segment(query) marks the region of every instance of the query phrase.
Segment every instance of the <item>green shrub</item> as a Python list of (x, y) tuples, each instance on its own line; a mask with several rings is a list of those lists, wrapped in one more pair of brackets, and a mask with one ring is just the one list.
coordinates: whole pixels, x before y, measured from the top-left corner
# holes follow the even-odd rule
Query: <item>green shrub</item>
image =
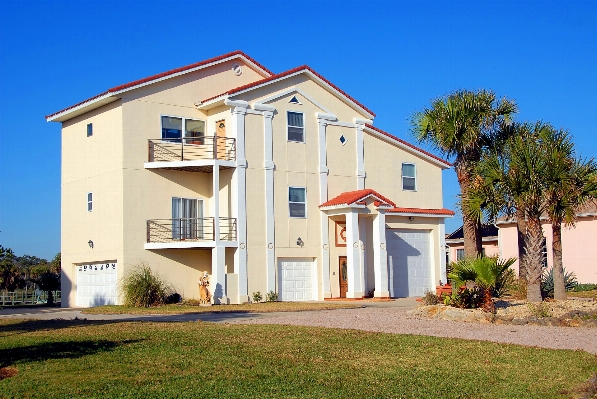
[(278, 294), (272, 290), (273, 291), (269, 291), (266, 296), (266, 302), (274, 302), (278, 301)]
[(261, 291), (257, 291), (252, 294), (253, 302), (254, 302), (258, 303), (262, 301), (263, 298), (261, 293), (259, 292)]
[(144, 307), (159, 306), (167, 303), (171, 300), (177, 299), (173, 288), (160, 276), (156, 273), (145, 263), (140, 263), (127, 272), (121, 284), (122, 288), (123, 301), (125, 306)]
[(464, 258), (457, 262), (452, 264), (452, 269), (448, 276), (454, 283), (455, 287), (459, 287), (464, 285), (469, 281), (473, 282), (478, 286), (489, 292), (494, 297), (500, 297), (506, 294), (515, 280), (515, 272), (509, 267), (516, 261), (516, 257), (503, 260), (496, 257), (486, 257), (482, 256), (475, 258)]
[(597, 290), (597, 284), (578, 284), (570, 291), (577, 292), (583, 292), (588, 291)]
[[(554, 288), (553, 271), (553, 267), (546, 272), (542, 276), (541, 285), (541, 289), (543, 298), (554, 298)], [(563, 269), (564, 273), (564, 282), (566, 290), (567, 291), (573, 290), (572, 289), (579, 284), (578, 283), (574, 272), (567, 273), (564, 267)]]
[(451, 295), (447, 295), (444, 299), (444, 304), (447, 305), (459, 308), (470, 309), (478, 308), (487, 306), (486, 303), (487, 298), (486, 291), (481, 287), (477, 286), (472, 288), (461, 287), (457, 292)]
[(548, 317), (552, 316), (551, 315), (551, 314), (548, 304), (544, 302), (541, 302), (537, 303), (528, 303), (527, 305), (531, 311), (533, 315), (539, 318)]
[(440, 298), (436, 295), (430, 291), (426, 291), (424, 296), (422, 298), (422, 302), (426, 305), (435, 305), (440, 303)]

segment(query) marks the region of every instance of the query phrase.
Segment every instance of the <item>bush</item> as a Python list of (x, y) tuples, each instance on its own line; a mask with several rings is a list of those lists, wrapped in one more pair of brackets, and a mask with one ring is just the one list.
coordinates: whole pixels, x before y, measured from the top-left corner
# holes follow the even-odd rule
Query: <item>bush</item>
[(263, 298), (261, 293), (259, 292), (261, 291), (257, 291), (252, 294), (253, 302), (257, 302), (255, 303), (261, 302)]
[(488, 306), (486, 303), (486, 297), (487, 299), (486, 291), (481, 287), (477, 286), (472, 288), (461, 287), (458, 292), (451, 295), (447, 295), (444, 299), (444, 304), (447, 305), (459, 308), (470, 309), (478, 308)]
[(502, 260), (497, 257), (486, 257), (482, 256), (475, 258), (466, 258), (452, 264), (452, 269), (448, 277), (454, 281), (454, 285), (458, 287), (465, 285), (467, 281), (471, 281), (485, 290), (489, 292), (490, 296), (496, 297), (500, 297), (506, 294), (513, 283), (515, 279), (515, 272), (509, 267), (516, 261), (516, 257)]
[[(541, 285), (541, 289), (543, 298), (554, 298), (554, 289), (553, 270), (553, 266), (551, 269), (542, 275)], [(564, 267), (563, 269), (564, 273), (564, 282), (566, 290), (567, 291), (573, 290), (572, 289), (579, 284), (578, 283), (574, 272), (567, 273)]]
[(527, 282), (523, 278), (519, 278), (515, 277), (513, 282), (510, 286), (508, 291), (510, 295), (511, 295), (516, 299), (521, 300), (525, 300), (527, 297)]
[(544, 302), (533, 304), (535, 303), (528, 303), (527, 305), (534, 316), (538, 317), (539, 318), (547, 317), (551, 317), (551, 313), (548, 304)]
[(426, 305), (435, 305), (440, 303), (440, 298), (436, 295), (430, 291), (426, 291), (424, 296), (422, 298), (422, 302)]
[(170, 300), (175, 300), (177, 295), (169, 284), (160, 276), (156, 273), (145, 263), (141, 263), (133, 268), (123, 277), (122, 286), (123, 301), (125, 306), (142, 307), (146, 307), (157, 306), (165, 304)]
[(278, 301), (278, 295), (277, 293), (273, 291), (269, 291), (266, 296), (266, 302), (274, 302)]

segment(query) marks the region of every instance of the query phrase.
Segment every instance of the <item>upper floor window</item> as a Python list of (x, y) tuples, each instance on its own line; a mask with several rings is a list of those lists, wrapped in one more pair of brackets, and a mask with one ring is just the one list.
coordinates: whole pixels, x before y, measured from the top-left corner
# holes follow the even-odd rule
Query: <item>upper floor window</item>
[(181, 117), (161, 116), (162, 132), (162, 139), (168, 139), (168, 141), (179, 142), (184, 138), (184, 144), (203, 144), (203, 138), (205, 135), (205, 123), (204, 121)]
[(402, 163), (402, 189), (405, 190), (416, 191), (416, 165), (409, 163)]
[(457, 249), (456, 252), (456, 261), (459, 261), (465, 258), (465, 254), (464, 249)]
[(87, 137), (89, 137), (93, 135), (93, 128), (92, 123), (88, 123), (90, 124), (87, 124)]
[(91, 212), (93, 208), (93, 194), (94, 193), (91, 192), (87, 193), (87, 208), (88, 212)]
[(304, 126), (304, 115), (303, 113), (287, 111), (287, 132), (288, 141), (301, 142), (305, 142), (304, 135), (305, 131)]
[(289, 216), (292, 218), (306, 218), (306, 188), (302, 187), (289, 187)]

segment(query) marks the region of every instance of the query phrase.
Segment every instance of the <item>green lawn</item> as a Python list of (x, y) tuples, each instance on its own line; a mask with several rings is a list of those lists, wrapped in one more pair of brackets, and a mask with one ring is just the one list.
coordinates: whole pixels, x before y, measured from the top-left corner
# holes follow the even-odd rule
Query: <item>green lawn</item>
[(0, 381), (0, 397), (87, 398), (135, 397), (140, 398), (273, 398), (285, 397), (318, 398), (569, 398), (597, 369), (597, 357), (581, 351), (559, 351), (473, 341), (417, 336), (381, 334), (350, 330), (260, 325), (256, 326), (216, 324), (198, 322), (176, 323), (73, 321), (61, 320), (45, 321), (0, 320), (0, 364), (18, 369), (18, 375)]
[(325, 310), (362, 307), (362, 304), (315, 303), (305, 302), (265, 302), (260, 303), (233, 305), (196, 306), (176, 304), (145, 308), (129, 307), (118, 305), (101, 306), (83, 309), (81, 313), (88, 314), (171, 314), (204, 313), (239, 312), (253, 313), (284, 312)]

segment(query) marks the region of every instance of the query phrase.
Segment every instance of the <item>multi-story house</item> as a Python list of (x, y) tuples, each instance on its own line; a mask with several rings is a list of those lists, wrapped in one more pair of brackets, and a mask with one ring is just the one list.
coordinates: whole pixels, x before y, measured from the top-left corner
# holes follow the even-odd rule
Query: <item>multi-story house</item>
[(207, 271), (215, 303), (247, 302), (253, 292), (277, 292), (281, 300), (321, 300), (329, 298), (398, 297), (421, 295), (445, 278), (444, 218), (454, 215), (442, 206), (442, 171), (451, 164), (373, 126), (374, 113), (306, 65), (276, 75), (242, 52), (235, 52), (109, 89), (103, 93), (46, 117), (47, 121), (62, 122), (62, 276), (63, 306), (87, 306), (118, 302), (118, 283), (127, 270), (143, 261), (167, 279), (184, 298), (198, 297), (198, 279)]

